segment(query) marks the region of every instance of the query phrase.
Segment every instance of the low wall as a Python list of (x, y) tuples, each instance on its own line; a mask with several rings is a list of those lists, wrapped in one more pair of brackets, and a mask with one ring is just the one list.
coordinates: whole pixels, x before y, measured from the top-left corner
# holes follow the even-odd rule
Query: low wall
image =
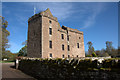
[(22, 58), (19, 62), (19, 64), (18, 69), (19, 69), (25, 73), (34, 77), (38, 79), (45, 78), (54, 78), (58, 80), (69, 78), (71, 79), (73, 78), (77, 78), (85, 80), (88, 79), (98, 79), (96, 80), (105, 79), (109, 79), (107, 80), (112, 79), (120, 79), (120, 59), (106, 59), (102, 60), (101, 64), (99, 61), (100, 60), (94, 59), (96, 60), (87, 59), (83, 59), (85, 60), (81, 59), (74, 58), (68, 59), (48, 59), (32, 58)]

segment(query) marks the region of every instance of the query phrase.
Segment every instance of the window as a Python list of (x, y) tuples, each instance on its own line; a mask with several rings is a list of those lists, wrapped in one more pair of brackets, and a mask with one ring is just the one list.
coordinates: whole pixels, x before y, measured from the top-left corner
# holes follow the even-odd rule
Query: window
[(52, 53), (50, 53), (50, 57), (52, 57)]
[(79, 39), (81, 39), (80, 36)]
[(64, 39), (64, 35), (62, 34), (61, 33), (61, 38)]
[(68, 44), (68, 51), (70, 51), (70, 46)]
[(78, 58), (78, 55), (77, 56)]
[(79, 48), (79, 43), (77, 43), (77, 47)]
[(50, 19), (49, 21), (50, 25), (52, 22)]
[(62, 55), (62, 58), (64, 58), (64, 55)]
[(35, 47), (35, 43), (33, 43), (33, 47)]
[(68, 55), (68, 58), (70, 58), (70, 55)]
[(33, 33), (35, 37), (35, 29), (33, 32)]
[(67, 36), (67, 40), (69, 41), (69, 36)]
[(49, 28), (49, 34), (52, 35), (52, 28)]
[(64, 45), (62, 43), (62, 50), (64, 50)]
[(49, 41), (49, 48), (52, 48), (52, 41)]

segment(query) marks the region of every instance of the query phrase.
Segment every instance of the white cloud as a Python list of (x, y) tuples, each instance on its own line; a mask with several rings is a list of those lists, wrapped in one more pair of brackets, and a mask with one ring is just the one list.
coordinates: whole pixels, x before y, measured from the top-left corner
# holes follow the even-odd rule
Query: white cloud
[(51, 3), (53, 2), (50, 3), (30, 3), (30, 7), (32, 4), (33, 8), (35, 5), (37, 12), (38, 13), (45, 10), (45, 9), (50, 8), (51, 11), (54, 16), (58, 18), (58, 20), (64, 21), (65, 20), (70, 17), (76, 13), (79, 14), (79, 19), (83, 19), (84, 20), (82, 24), (83, 24), (83, 27), (79, 28), (81, 29), (85, 29), (94, 25), (96, 21), (97, 16), (104, 10), (103, 8), (105, 7), (104, 3), (98, 3), (94, 4), (88, 3), (84, 4), (84, 3), (77, 7), (78, 9), (73, 8), (76, 6), (71, 3), (58, 3), (60, 2), (56, 3), (58, 2), (54, 3), (55, 2)]
[(15, 14), (16, 17), (18, 22), (23, 25), (26, 26), (27, 26), (27, 17), (20, 15)]
[(49, 8), (53, 15), (54, 16), (58, 18), (58, 20), (63, 20), (71, 16), (73, 12), (74, 13), (75, 12), (71, 10), (73, 6), (72, 7), (72, 3), (30, 3), (31, 5), (36, 7), (36, 9), (37, 13), (43, 11), (48, 8)]
[[(84, 22), (83, 27), (79, 29), (85, 29), (94, 25), (96, 21), (97, 16), (105, 9), (104, 7), (106, 6), (102, 3), (98, 3), (100, 4), (97, 4), (91, 7), (88, 6), (86, 9), (86, 12), (88, 12), (88, 9), (92, 12), (87, 18)], [(103, 10), (103, 8), (104, 8), (104, 9)]]
[(21, 46), (17, 46), (20, 44), (10, 41), (9, 42), (10, 48), (7, 48), (7, 50), (9, 50), (13, 52), (14, 53), (18, 52), (19, 51)]

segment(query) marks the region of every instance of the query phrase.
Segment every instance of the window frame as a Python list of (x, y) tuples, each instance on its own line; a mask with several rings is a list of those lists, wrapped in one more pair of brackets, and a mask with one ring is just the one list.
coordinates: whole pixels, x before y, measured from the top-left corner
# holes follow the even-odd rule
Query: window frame
[(67, 36), (67, 40), (69, 41), (69, 36)]
[(68, 45), (68, 51), (70, 51), (70, 45)]
[(49, 35), (52, 35), (52, 28), (49, 28)]
[(80, 48), (79, 43), (77, 43), (77, 48)]
[(61, 39), (64, 39), (64, 34), (61, 34)]
[(64, 54), (63, 53), (62, 58), (65, 58)]
[(52, 48), (52, 41), (50, 39), (49, 44), (49, 48), (53, 49)]
[(64, 52), (64, 44), (62, 44), (62, 49)]
[(49, 56), (50, 56), (51, 59), (53, 57), (51, 52)]
[(70, 55), (68, 55), (68, 58), (70, 58)]
[(78, 57), (78, 56), (79, 55), (75, 56)]
[(49, 20), (49, 23), (52, 24), (52, 22), (53, 21)]

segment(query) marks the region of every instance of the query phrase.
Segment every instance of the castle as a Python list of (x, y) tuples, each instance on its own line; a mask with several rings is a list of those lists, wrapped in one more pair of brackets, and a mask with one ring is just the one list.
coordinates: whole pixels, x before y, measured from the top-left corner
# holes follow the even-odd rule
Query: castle
[(48, 9), (44, 11), (34, 15), (30, 18), (29, 17), (28, 24), (28, 40), (27, 44), (28, 46), (27, 51), (27, 55), (28, 57), (45, 58), (61, 58), (78, 57), (85, 57), (84, 45), (83, 32), (79, 31), (76, 29), (74, 29), (64, 26), (61, 27), (56, 17), (54, 17), (48, 7)]

